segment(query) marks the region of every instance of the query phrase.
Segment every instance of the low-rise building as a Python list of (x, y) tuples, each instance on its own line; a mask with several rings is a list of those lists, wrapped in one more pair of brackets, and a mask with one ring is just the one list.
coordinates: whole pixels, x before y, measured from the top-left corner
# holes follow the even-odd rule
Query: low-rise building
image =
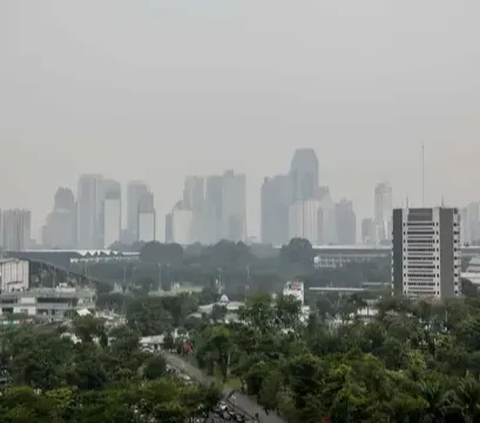
[(95, 291), (88, 289), (64, 288), (41, 288), (23, 291), (18, 291), (3, 293), (0, 296), (0, 315), (18, 314), (41, 317), (54, 321), (62, 320), (71, 312), (85, 309), (94, 310), (95, 306)]
[(0, 293), (8, 293), (16, 291), (23, 291), (29, 289), (30, 279), (30, 270), (29, 261), (15, 258), (8, 258), (6, 259), (0, 259)]
[(304, 289), (304, 283), (302, 282), (297, 281), (293, 282), (288, 281), (285, 286), (283, 291), (283, 295), (286, 296), (292, 296), (298, 301), (302, 304), (300, 305), (303, 306), (305, 302)]

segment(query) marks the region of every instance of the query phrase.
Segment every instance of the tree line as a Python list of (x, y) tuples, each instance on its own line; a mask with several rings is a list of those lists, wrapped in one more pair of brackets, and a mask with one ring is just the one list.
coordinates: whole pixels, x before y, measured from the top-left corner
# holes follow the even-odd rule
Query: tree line
[(7, 423), (87, 423), (164, 422), (179, 423), (192, 422), (207, 415), (217, 403), (220, 397), (220, 390), (214, 386), (200, 388), (192, 384), (188, 384), (170, 373), (162, 356), (142, 351), (139, 342), (140, 333), (128, 325), (107, 331), (102, 321), (89, 317), (75, 317), (70, 330), (76, 337), (66, 336), (63, 328), (44, 326), (5, 328), (0, 332), (0, 421)]
[(337, 304), (325, 304), (325, 297), (314, 306), (305, 322), (301, 321), (300, 304), (289, 298), (257, 295), (249, 298), (240, 313), (239, 322), (221, 323), (208, 322), (192, 333), (196, 363), (207, 372), (218, 375), (223, 380), (237, 380), (242, 389), (257, 400), (268, 411), (275, 411), (289, 422), (298, 423), (320, 422), (327, 418), (333, 423), (447, 423), (480, 422), (480, 296), (449, 301), (444, 303), (416, 302), (403, 298), (387, 297), (377, 302), (378, 315), (366, 321), (358, 311), (365, 306), (365, 301), (357, 296), (339, 297)]
[[(248, 292), (272, 292), (279, 291), (287, 280), (299, 279), (304, 280), (307, 286), (359, 286), (361, 282), (384, 282), (390, 279), (390, 262), (387, 258), (363, 263), (349, 263), (340, 268), (328, 269), (316, 269), (313, 260), (316, 253), (308, 240), (296, 238), (278, 250), (268, 245), (256, 245), (248, 246), (241, 242), (222, 241), (212, 246), (204, 246), (196, 244), (183, 248), (177, 244), (164, 244), (157, 242), (134, 245), (139, 253), (139, 262), (107, 262), (88, 265), (88, 274), (103, 281), (131, 283), (139, 279), (150, 278), (154, 289), (162, 288), (168, 290), (173, 282), (186, 281), (199, 286), (211, 286), (216, 280), (220, 280), (229, 295), (244, 295), (247, 288)], [(109, 290), (108, 282), (104, 289)], [(126, 246), (117, 246), (120, 250)], [(83, 266), (80, 271), (86, 271)]]

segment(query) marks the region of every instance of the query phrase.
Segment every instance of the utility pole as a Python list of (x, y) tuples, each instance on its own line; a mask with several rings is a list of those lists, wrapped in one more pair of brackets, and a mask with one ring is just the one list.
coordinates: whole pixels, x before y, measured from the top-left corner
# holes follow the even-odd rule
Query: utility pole
[(162, 264), (160, 263), (158, 263), (159, 271), (159, 291), (163, 290), (162, 289)]

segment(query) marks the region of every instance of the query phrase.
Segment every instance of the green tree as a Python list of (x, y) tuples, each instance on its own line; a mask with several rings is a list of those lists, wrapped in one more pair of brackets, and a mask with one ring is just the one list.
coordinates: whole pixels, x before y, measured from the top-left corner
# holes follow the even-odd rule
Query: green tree
[(285, 296), (281, 295), (276, 298), (274, 306), (275, 307), (276, 319), (275, 317), (276, 323), (282, 328), (287, 329), (294, 329), (298, 327), (300, 323), (301, 307), (301, 302), (292, 296)]
[(282, 246), (280, 253), (280, 257), (282, 262), (290, 264), (298, 264), (306, 266), (307, 268), (313, 266), (313, 260), (315, 254), (311, 244), (308, 240), (300, 238), (294, 238), (286, 245)]
[(258, 329), (262, 332), (268, 332), (275, 324), (276, 314), (273, 305), (273, 301), (270, 295), (261, 293), (247, 298), (244, 307), (240, 310), (239, 315), (240, 319), (255, 328)]
[(73, 331), (75, 335), (79, 337), (82, 342), (86, 343), (90, 343), (97, 339), (100, 344), (105, 347), (108, 343), (103, 321), (94, 317), (89, 315), (83, 317), (81, 316), (76, 316), (73, 320)]
[(155, 355), (147, 360), (144, 367), (143, 372), (144, 377), (148, 380), (153, 380), (158, 379), (166, 375), (166, 362), (163, 357), (159, 355)]
[(171, 326), (173, 318), (164, 306), (164, 300), (160, 297), (145, 297), (137, 300), (130, 304), (126, 314), (128, 325), (143, 336), (161, 335)]
[(140, 260), (145, 263), (156, 264), (178, 264), (182, 263), (183, 259), (183, 248), (178, 244), (163, 244), (156, 241), (146, 243), (141, 249), (140, 252)]
[(226, 316), (227, 312), (227, 308), (224, 306), (220, 306), (222, 305), (215, 304), (213, 307), (211, 316), (213, 321), (216, 322), (220, 322), (224, 320)]

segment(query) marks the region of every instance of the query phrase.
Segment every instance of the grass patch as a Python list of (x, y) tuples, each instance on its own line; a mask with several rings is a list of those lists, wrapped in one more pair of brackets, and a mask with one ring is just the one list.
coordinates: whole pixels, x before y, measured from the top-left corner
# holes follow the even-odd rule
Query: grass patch
[(242, 386), (240, 379), (232, 377), (227, 380), (225, 384), (225, 387), (236, 390), (240, 390)]

